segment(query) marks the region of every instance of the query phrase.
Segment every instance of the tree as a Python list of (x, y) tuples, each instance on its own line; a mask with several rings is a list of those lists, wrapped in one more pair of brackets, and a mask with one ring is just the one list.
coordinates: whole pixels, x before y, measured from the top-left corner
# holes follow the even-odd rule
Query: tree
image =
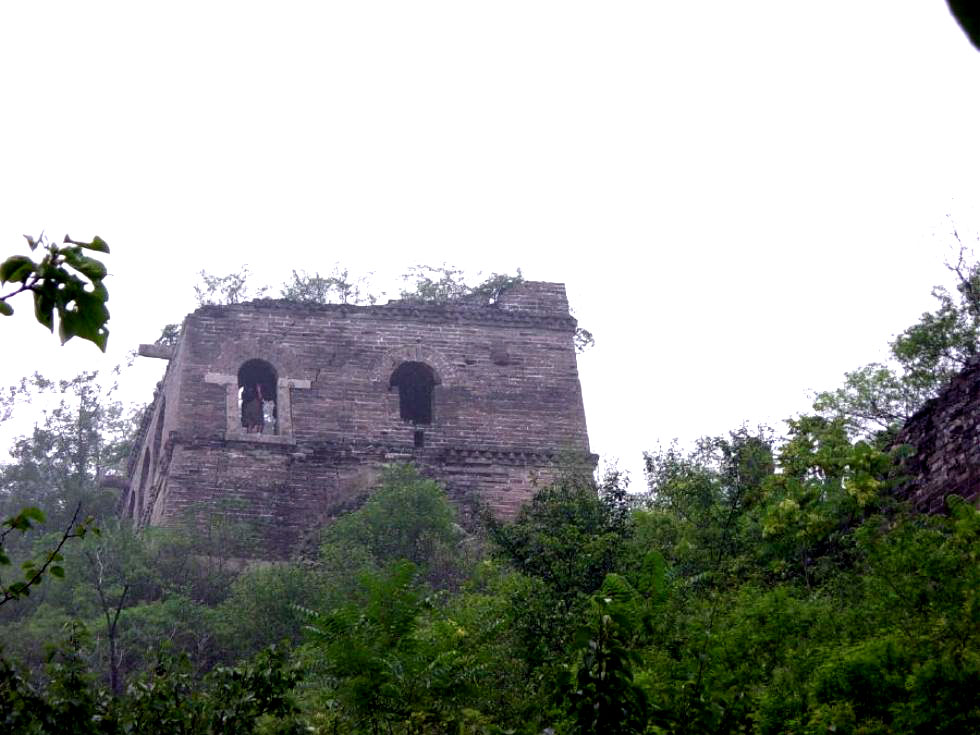
[(538, 490), (530, 502), (524, 505), (512, 523), (501, 523), (490, 517), (486, 519), (497, 553), (522, 573), (542, 579), (563, 598), (591, 594), (599, 588), (606, 576), (618, 563), (624, 542), (632, 534), (632, 520), (625, 492), (616, 477), (603, 488), (598, 488), (586, 478), (571, 476)]
[[(517, 269), (516, 275), (493, 273), (476, 285), (466, 283), (464, 270), (445, 264), (438, 266), (420, 265), (412, 267), (401, 279), (412, 287), (402, 290), (400, 295), (403, 300), (427, 303), (469, 303), (491, 306), (495, 304), (507, 290), (524, 282), (521, 270)], [(577, 325), (573, 339), (576, 353), (582, 353), (596, 343), (591, 332)]]
[(88, 635), (83, 625), (71, 624), (67, 639), (50, 653), (43, 682), (35, 683), (22, 675), (0, 658), (0, 719), (11, 733), (71, 733), (81, 735), (114, 735), (119, 732), (158, 735), (177, 733), (184, 735), (252, 735), (259, 732), (289, 734), (309, 731), (299, 719), (291, 693), (301, 676), (287, 661), (286, 651), (272, 646), (251, 660), (233, 667), (217, 667), (201, 680), (194, 676), (186, 656), (176, 655), (162, 647), (158, 650), (154, 664), (120, 696), (110, 696), (90, 675), (81, 653)]
[(267, 290), (266, 286), (259, 287), (253, 292), (248, 282), (250, 274), (247, 265), (242, 265), (239, 270), (222, 276), (211, 274), (203, 270), (199, 273), (201, 281), (194, 286), (195, 296), (200, 306), (211, 305), (231, 305), (241, 303), (256, 298), (261, 298)]
[(310, 669), (339, 705), (341, 717), (355, 725), (355, 732), (361, 732), (361, 722), (376, 732), (407, 720), (413, 704), (408, 695), (412, 680), (421, 674), (426, 662), (419, 661), (414, 634), (418, 617), (425, 603), (424, 590), (417, 582), (417, 569), (410, 561), (402, 560), (385, 565), (379, 572), (365, 572), (359, 576), (350, 601), (325, 613), (306, 611), (308, 620), (305, 630), (308, 642), (304, 649), (304, 667)]
[[(29, 559), (21, 565), (23, 579), (5, 585), (0, 576), (0, 607), (10, 601), (30, 595), (31, 588), (40, 583), (47, 572), (56, 577), (64, 577), (64, 568), (60, 565), (64, 558), (60, 552), (67, 541), (74, 538), (82, 538), (90, 531), (98, 531), (93, 527), (90, 519), (79, 521), (80, 505), (76, 510), (53, 550), (43, 554), (40, 560)], [(15, 530), (23, 533), (31, 529), (34, 523), (43, 523), (45, 519), (44, 513), (34, 507), (27, 507), (0, 523), (0, 527), (5, 527), (0, 533), (0, 567), (10, 566), (12, 562), (4, 547), (8, 534)]]
[(120, 554), (121, 548), (131, 544), (121, 543), (121, 539), (132, 541), (128, 528), (118, 525), (114, 534), (101, 534), (97, 542), (88, 544), (84, 550), (84, 557), (88, 561), (90, 578), (98, 599), (99, 605), (105, 621), (105, 628), (108, 645), (108, 666), (110, 677), (110, 691), (117, 696), (122, 690), (120, 674), (121, 653), (118, 649), (118, 623), (129, 591), (132, 583), (128, 579), (123, 558), (134, 554)]
[(43, 418), (28, 435), (15, 439), (10, 449), (11, 461), (0, 466), (0, 515), (24, 506), (37, 506), (44, 510), (51, 526), (62, 527), (76, 506), (81, 503), (86, 514), (94, 514), (101, 519), (114, 514), (115, 497), (98, 483), (109, 471), (124, 472), (131, 438), (137, 427), (137, 416), (115, 399), (115, 385), (105, 387), (98, 372), (83, 372), (68, 380), (49, 380), (38, 372), (8, 389), (0, 399), (0, 418), (13, 414), (23, 406), (44, 407)]
[(105, 266), (99, 261), (84, 254), (84, 250), (106, 253), (110, 251), (104, 240), (97, 236), (91, 242), (77, 242), (66, 235), (61, 246), (51, 243), (43, 234), (37, 239), (24, 235), (32, 252), (40, 246), (45, 253), (37, 263), (27, 255), (13, 255), (0, 264), (0, 285), (9, 283), (20, 284), (15, 290), (0, 296), (0, 315), (9, 316), (14, 312), (9, 300), (21, 293), (32, 292), (34, 299), (35, 315), (38, 322), (53, 331), (55, 310), (58, 314), (59, 334), (63, 344), (75, 336), (91, 341), (104, 352), (109, 334), (106, 324), (110, 316), (105, 304), (108, 299), (108, 292), (103, 283), (107, 273)]
[(880, 444), (886, 444), (902, 424), (929, 399), (937, 395), (949, 380), (980, 354), (980, 262), (969, 262), (967, 248), (955, 227), (951, 233), (957, 246), (956, 260), (945, 265), (955, 279), (954, 292), (943, 286), (935, 286), (932, 293), (939, 304), (934, 311), (923, 313), (918, 322), (902, 332), (891, 343), (892, 362), (888, 364), (873, 363), (845, 375), (844, 385), (836, 390), (817, 393), (814, 404), (815, 411), (826, 418), (841, 417), (852, 435), (876, 440)]
[(324, 529), (322, 558), (337, 559), (367, 557), (378, 567), (397, 560), (410, 560), (435, 587), (448, 586), (460, 575), (459, 567), (465, 559), (459, 552), (465, 535), (456, 523), (455, 511), (442, 487), (435, 481), (422, 477), (414, 466), (407, 464), (386, 466), (376, 489), (360, 508), (337, 519)]
[(847, 428), (855, 435), (871, 437), (875, 436), (890, 437), (930, 396), (932, 392), (928, 388), (914, 384), (892, 366), (879, 363), (872, 363), (845, 374), (843, 386), (834, 390), (818, 393), (814, 400), (813, 409), (820, 415), (827, 418), (839, 417), (843, 419)]
[(623, 562), (633, 526), (628, 499), (619, 478), (613, 476), (600, 488), (586, 475), (574, 470), (554, 483), (538, 490), (530, 502), (524, 505), (513, 522), (503, 523), (490, 516), (485, 519), (495, 556), (526, 577), (526, 583), (510, 589), (511, 622), (522, 642), (523, 654), (529, 666), (538, 667), (557, 660), (569, 642), (590, 596), (598, 590), (609, 573), (617, 570)]
[(516, 275), (494, 273), (475, 286), (466, 283), (464, 270), (445, 264), (440, 266), (419, 265), (411, 267), (401, 279), (411, 285), (411, 289), (403, 289), (400, 295), (402, 299), (429, 303), (444, 303), (463, 302), (490, 305), (495, 304), (504, 291), (523, 282), (523, 276), (518, 268)]
[(173, 348), (176, 345), (181, 333), (181, 325), (176, 323), (172, 323), (164, 326), (159, 337), (155, 340), (155, 344)]
[(633, 638), (640, 625), (643, 602), (640, 596), (622, 576), (613, 573), (608, 575), (599, 592), (591, 597), (584, 617), (585, 622), (576, 633), (573, 646), (576, 655), (574, 665), (567, 668), (559, 678), (559, 695), (566, 704), (571, 720), (572, 732), (587, 735), (598, 733), (617, 735), (647, 732), (648, 704), (646, 694), (634, 681), (634, 668), (642, 661)]
[(375, 304), (378, 298), (368, 290), (370, 274), (353, 279), (348, 268), (342, 268), (338, 263), (329, 276), (321, 277), (318, 271), (312, 275), (304, 271), (292, 271), (290, 280), (281, 286), (281, 298), (301, 303), (327, 304), (332, 303), (361, 305), (362, 304)]
[[(109, 313), (105, 305), (109, 294), (103, 283), (108, 271), (100, 261), (85, 255), (84, 250), (108, 253), (110, 248), (98, 235), (90, 242), (77, 242), (66, 235), (61, 246), (51, 243), (43, 234), (36, 239), (30, 236), (25, 237), (32, 252), (41, 247), (45, 254), (37, 262), (27, 255), (13, 255), (0, 264), (0, 286), (9, 283), (20, 284), (14, 290), (0, 296), (0, 315), (9, 316), (15, 312), (9, 301), (23, 292), (33, 293), (35, 319), (53, 332), (55, 310), (58, 316), (59, 334), (63, 344), (75, 336), (91, 341), (104, 352), (107, 345)], [(91, 519), (79, 520), (80, 503), (54, 549), (42, 555), (39, 561), (31, 560), (24, 562), (24, 579), (8, 585), (0, 585), (0, 604), (28, 595), (32, 586), (39, 584), (47, 571), (56, 576), (63, 574), (60, 550), (69, 539), (82, 537), (93, 528)], [(12, 562), (4, 544), (13, 529), (25, 534), (36, 523), (45, 523), (45, 514), (32, 504), (3, 519), (1, 526), (7, 527), (0, 534), (0, 566), (8, 566)], [(10, 403), (4, 406), (3, 417), (8, 416)]]
[(932, 395), (980, 353), (980, 262), (967, 262), (967, 249), (955, 228), (952, 234), (959, 248), (955, 263), (947, 263), (947, 268), (955, 277), (955, 295), (943, 286), (936, 286), (931, 294), (940, 303), (935, 311), (923, 313), (918, 323), (908, 328), (892, 342), (892, 353), (902, 368), (907, 381)]

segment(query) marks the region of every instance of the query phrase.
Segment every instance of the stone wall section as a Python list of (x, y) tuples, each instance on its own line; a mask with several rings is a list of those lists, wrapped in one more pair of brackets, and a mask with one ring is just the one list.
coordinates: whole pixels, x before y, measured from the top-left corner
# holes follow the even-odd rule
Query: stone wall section
[[(594, 461), (590, 453), (573, 340), (575, 325), (561, 284), (527, 282), (506, 291), (494, 305), (463, 304), (437, 305), (398, 301), (382, 306), (307, 305), (267, 300), (238, 305), (202, 307), (187, 317), (130, 466), (130, 487), (121, 502), (122, 512), (141, 526), (173, 523), (189, 514), (198, 519), (216, 513), (255, 527), (262, 539), (258, 555), (287, 556), (311, 529), (364, 500), (383, 463), (409, 460), (446, 485), (452, 497), (467, 514), (482, 506), (503, 517), (512, 517), (538, 486), (555, 477), (562, 454)], [(273, 366), (277, 375), (278, 431), (274, 434), (247, 434), (241, 429), (237, 374), (244, 362), (258, 358)], [(404, 362), (425, 362), (435, 375), (432, 424), (413, 425), (400, 417), (398, 389), (389, 387), (392, 374)]]
[(906, 424), (895, 440), (894, 445), (910, 445), (914, 452), (902, 461), (900, 469), (904, 479), (900, 492), (910, 499), (919, 510), (930, 512), (944, 512), (946, 508), (945, 497), (951, 494), (959, 495), (975, 503), (980, 502), (980, 361), (975, 361), (950, 382), (940, 395), (926, 403)]

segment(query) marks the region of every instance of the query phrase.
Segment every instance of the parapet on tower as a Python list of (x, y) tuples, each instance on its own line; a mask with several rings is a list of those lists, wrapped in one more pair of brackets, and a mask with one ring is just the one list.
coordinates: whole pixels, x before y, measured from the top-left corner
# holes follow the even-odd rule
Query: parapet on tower
[(364, 499), (385, 462), (412, 461), (426, 474), (444, 483), (454, 501), (464, 510), (480, 503), (501, 517), (512, 517), (538, 486), (554, 478), (563, 455), (592, 464), (573, 339), (575, 330), (562, 283), (522, 282), (505, 291), (493, 305), (465, 303), (431, 304), (397, 301), (378, 306), (320, 305), (268, 300), (225, 306), (204, 306), (187, 316), (175, 346), (143, 346), (140, 354), (169, 360), (129, 464), (129, 485), (121, 500), (122, 513), (139, 526), (169, 524), (202, 508), (222, 513), (258, 528), (260, 557), (287, 557), (305, 533)]

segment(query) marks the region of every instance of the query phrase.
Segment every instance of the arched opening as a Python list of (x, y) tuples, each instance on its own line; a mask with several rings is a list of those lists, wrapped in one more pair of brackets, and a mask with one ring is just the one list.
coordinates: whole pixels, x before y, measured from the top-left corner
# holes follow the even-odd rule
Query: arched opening
[(160, 452), (162, 444), (163, 428), (165, 416), (166, 400), (164, 396), (161, 396), (161, 402), (154, 431), (153, 446), (153, 454), (158, 465), (160, 461)]
[(247, 433), (278, 434), (277, 392), (278, 380), (276, 371), (270, 363), (260, 359), (252, 359), (242, 364), (238, 372), (238, 385), (240, 389), (240, 403), (242, 426)]
[(432, 368), (422, 362), (404, 362), (399, 365), (390, 378), (389, 388), (397, 387), (399, 392), (400, 416), (402, 420), (417, 424), (431, 424), (433, 416), (433, 403), (434, 387), (438, 382)]
[(146, 495), (146, 487), (150, 472), (151, 460), (151, 453), (148, 447), (144, 452), (140, 479), (138, 489), (139, 500), (138, 504), (139, 512), (142, 514), (146, 509), (147, 496)]

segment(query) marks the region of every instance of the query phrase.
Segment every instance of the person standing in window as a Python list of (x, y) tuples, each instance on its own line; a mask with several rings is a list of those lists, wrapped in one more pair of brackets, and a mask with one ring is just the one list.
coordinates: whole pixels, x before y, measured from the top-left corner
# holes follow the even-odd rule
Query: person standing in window
[(263, 393), (262, 407), (263, 413), (264, 426), (261, 431), (262, 433), (275, 434), (276, 421), (275, 404), (273, 400), (266, 398)]
[(243, 426), (248, 433), (261, 433), (264, 425), (263, 404), (263, 398), (261, 384), (255, 383), (253, 384), (247, 384), (243, 389), (242, 402), (243, 400), (242, 415)]

